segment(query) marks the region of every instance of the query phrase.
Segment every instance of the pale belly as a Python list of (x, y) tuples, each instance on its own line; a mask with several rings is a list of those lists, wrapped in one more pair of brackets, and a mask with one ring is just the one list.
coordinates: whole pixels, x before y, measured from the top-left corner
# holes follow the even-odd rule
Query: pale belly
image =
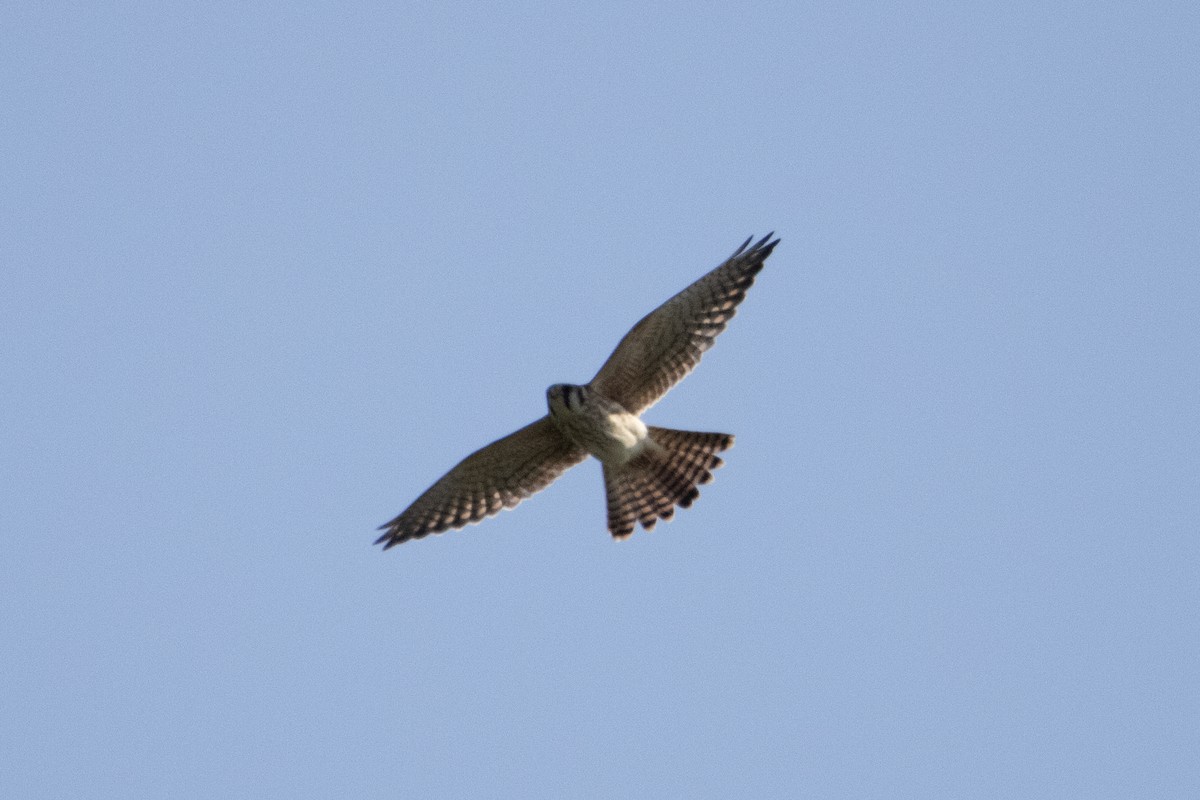
[(603, 462), (616, 464), (622, 464), (641, 453), (645, 446), (648, 434), (646, 425), (637, 417), (626, 412), (609, 414), (604, 417), (601, 425), (604, 435), (598, 442), (600, 447), (589, 451)]
[(623, 464), (640, 454), (649, 443), (647, 427), (637, 416), (623, 411), (604, 413), (593, 412), (585, 414), (561, 413), (552, 417), (564, 435), (604, 463), (616, 466)]

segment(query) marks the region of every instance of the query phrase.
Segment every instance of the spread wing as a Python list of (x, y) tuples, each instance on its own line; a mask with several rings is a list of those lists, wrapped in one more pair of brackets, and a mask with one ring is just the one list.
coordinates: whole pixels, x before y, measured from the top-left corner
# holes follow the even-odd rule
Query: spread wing
[(589, 385), (635, 414), (639, 414), (659, 400), (667, 391), (692, 370), (732, 317), (765, 260), (779, 241), (769, 234), (751, 246), (750, 238), (725, 262), (664, 303), (641, 320), (621, 341)]
[(586, 457), (586, 452), (569, 442), (546, 416), (523, 428), (482, 448), (466, 458), (433, 485), (399, 516), (379, 528), (385, 531), (375, 543), (384, 543), (384, 549), (409, 540), (478, 522), (518, 503), (549, 485), (563, 473)]

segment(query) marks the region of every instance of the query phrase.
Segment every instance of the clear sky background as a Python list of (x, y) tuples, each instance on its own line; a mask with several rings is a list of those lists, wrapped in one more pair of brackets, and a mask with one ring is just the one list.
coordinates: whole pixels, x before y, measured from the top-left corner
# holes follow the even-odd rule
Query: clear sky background
[[(1194, 3), (633, 4), (451, 3), (24, 3), (0, 10), (0, 491), (0, 796), (14, 798), (639, 797), (1200, 797), (1200, 13)], [(736, 319), (696, 372), (647, 415), (652, 424), (736, 433), (737, 445), (693, 509), (622, 544), (608, 538), (599, 465), (590, 460), (532, 500), (481, 525), (380, 552), (374, 532), (465, 454), (543, 414), (547, 384), (587, 381), (633, 322), (722, 260), (750, 233), (783, 237)]]

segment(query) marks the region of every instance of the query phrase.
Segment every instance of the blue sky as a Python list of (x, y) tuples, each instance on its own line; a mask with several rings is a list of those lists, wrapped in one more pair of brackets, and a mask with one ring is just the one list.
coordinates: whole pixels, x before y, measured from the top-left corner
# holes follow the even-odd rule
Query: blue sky
[[(1073, 797), (1179, 797), (1199, 795), (1200, 427), (1200, 15), (1193, 4), (513, 4), (9, 4), (0, 14), (0, 67), (6, 110), (0, 129), (0, 487), (1, 795), (8, 797)], [(547, 384), (586, 381), (636, 319), (720, 261), (748, 235), (773, 229), (783, 238), (736, 319), (697, 371), (646, 416), (650, 424), (736, 433), (737, 445), (693, 509), (620, 545), (607, 537), (599, 465), (588, 461), (532, 500), (479, 526), (380, 552), (374, 532), (466, 453), (542, 414)]]

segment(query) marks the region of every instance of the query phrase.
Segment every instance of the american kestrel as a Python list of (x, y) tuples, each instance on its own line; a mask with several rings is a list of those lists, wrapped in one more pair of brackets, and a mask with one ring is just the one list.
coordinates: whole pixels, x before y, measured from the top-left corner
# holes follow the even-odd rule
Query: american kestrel
[(752, 236), (726, 261), (648, 314), (629, 331), (588, 385), (556, 384), (547, 388), (548, 415), (468, 456), (427, 490), (401, 514), (381, 527), (383, 548), (480, 521), (535, 494), (590, 454), (601, 461), (607, 497), (608, 530), (617, 540), (631, 536), (636, 522), (649, 531), (659, 519), (671, 519), (675, 506), (689, 507), (699, 494), (698, 485), (709, 482), (722, 461), (716, 454), (732, 446), (733, 435), (674, 430), (645, 425), (639, 416), (694, 368), (732, 316), (778, 241), (769, 234), (751, 246)]

